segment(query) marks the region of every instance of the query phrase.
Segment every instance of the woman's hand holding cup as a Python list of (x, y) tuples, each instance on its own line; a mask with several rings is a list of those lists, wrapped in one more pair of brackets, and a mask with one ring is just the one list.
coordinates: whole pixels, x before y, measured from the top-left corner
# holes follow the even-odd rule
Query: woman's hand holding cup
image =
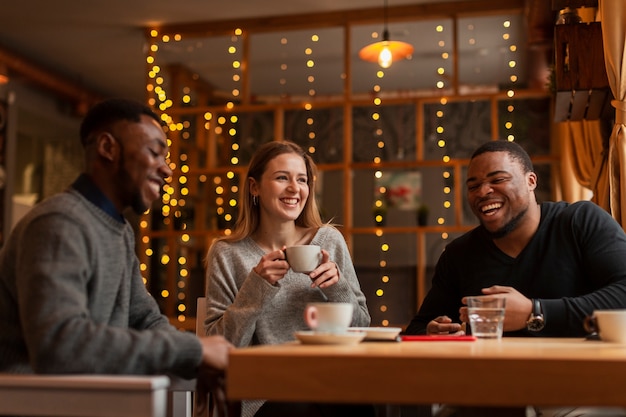
[(287, 261), (285, 255), (285, 248), (281, 249), (266, 254), (262, 257), (257, 265), (253, 268), (254, 272), (274, 286), (279, 280), (283, 278), (290, 268), (290, 264)]

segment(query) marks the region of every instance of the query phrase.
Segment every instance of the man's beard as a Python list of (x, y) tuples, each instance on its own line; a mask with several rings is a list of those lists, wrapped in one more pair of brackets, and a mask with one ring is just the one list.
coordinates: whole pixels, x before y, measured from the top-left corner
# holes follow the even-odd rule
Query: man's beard
[[(131, 200), (129, 205), (135, 214), (140, 215), (151, 207), (147, 207), (142, 197), (140, 190), (132, 190), (131, 188), (130, 193), (132, 193)], [(132, 184), (132, 181), (129, 174), (125, 169), (125, 157), (122, 149), (119, 168), (116, 176), (118, 182), (118, 186), (125, 188), (127, 185)]]
[(140, 215), (147, 211), (150, 207), (147, 207), (144, 202), (140, 194), (141, 193), (136, 193), (134, 194), (133, 195), (133, 199), (131, 205), (131, 207), (135, 214)]
[(513, 231), (518, 225), (521, 219), (524, 217), (528, 210), (528, 207), (527, 207), (514, 217), (502, 227), (494, 232), (489, 231), (485, 228), (486, 231), (492, 239), (499, 239), (504, 237)]

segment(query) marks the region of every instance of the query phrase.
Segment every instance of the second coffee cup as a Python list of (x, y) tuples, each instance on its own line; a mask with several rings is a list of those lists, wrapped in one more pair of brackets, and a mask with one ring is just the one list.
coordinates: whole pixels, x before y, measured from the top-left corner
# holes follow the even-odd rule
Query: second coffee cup
[(595, 310), (592, 316), (589, 316), (585, 319), (584, 324), (586, 330), (591, 333), (598, 333), (601, 340), (615, 343), (626, 344), (626, 310)]
[(312, 329), (319, 332), (330, 333), (343, 333), (347, 332), (351, 322), (353, 314), (353, 305), (349, 303), (344, 303), (326, 302), (324, 303), (310, 303), (306, 305), (304, 314), (306, 324)]
[(320, 246), (314, 245), (294, 245), (286, 248), (286, 259), (292, 270), (296, 272), (307, 273), (307, 274), (313, 271), (320, 264), (322, 257), (321, 249)]

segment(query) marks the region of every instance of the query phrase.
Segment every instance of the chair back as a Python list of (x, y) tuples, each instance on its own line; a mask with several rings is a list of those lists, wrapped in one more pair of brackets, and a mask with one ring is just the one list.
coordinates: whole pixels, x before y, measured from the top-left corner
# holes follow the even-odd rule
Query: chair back
[(204, 323), (206, 316), (206, 297), (198, 297), (197, 301), (196, 324), (196, 335), (200, 337), (201, 336), (206, 336), (204, 325)]

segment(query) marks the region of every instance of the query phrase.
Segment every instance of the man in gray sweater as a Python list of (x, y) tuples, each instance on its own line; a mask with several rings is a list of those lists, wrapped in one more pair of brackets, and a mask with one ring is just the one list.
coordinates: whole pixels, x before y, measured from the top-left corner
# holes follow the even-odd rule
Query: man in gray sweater
[(114, 374), (171, 374), (189, 378), (224, 371), (231, 346), (222, 336), (200, 338), (172, 327), (144, 286), (136, 254), (133, 229), (121, 213), (129, 207), (140, 215), (158, 198), (165, 179), (172, 174), (166, 160), (168, 149), (166, 137), (156, 114), (143, 104), (123, 99), (112, 99), (101, 102), (92, 108), (81, 125), (80, 136), (85, 152), (85, 171), (68, 189), (39, 203), (17, 224), (0, 253), (0, 372), (57, 374), (78, 373)]

